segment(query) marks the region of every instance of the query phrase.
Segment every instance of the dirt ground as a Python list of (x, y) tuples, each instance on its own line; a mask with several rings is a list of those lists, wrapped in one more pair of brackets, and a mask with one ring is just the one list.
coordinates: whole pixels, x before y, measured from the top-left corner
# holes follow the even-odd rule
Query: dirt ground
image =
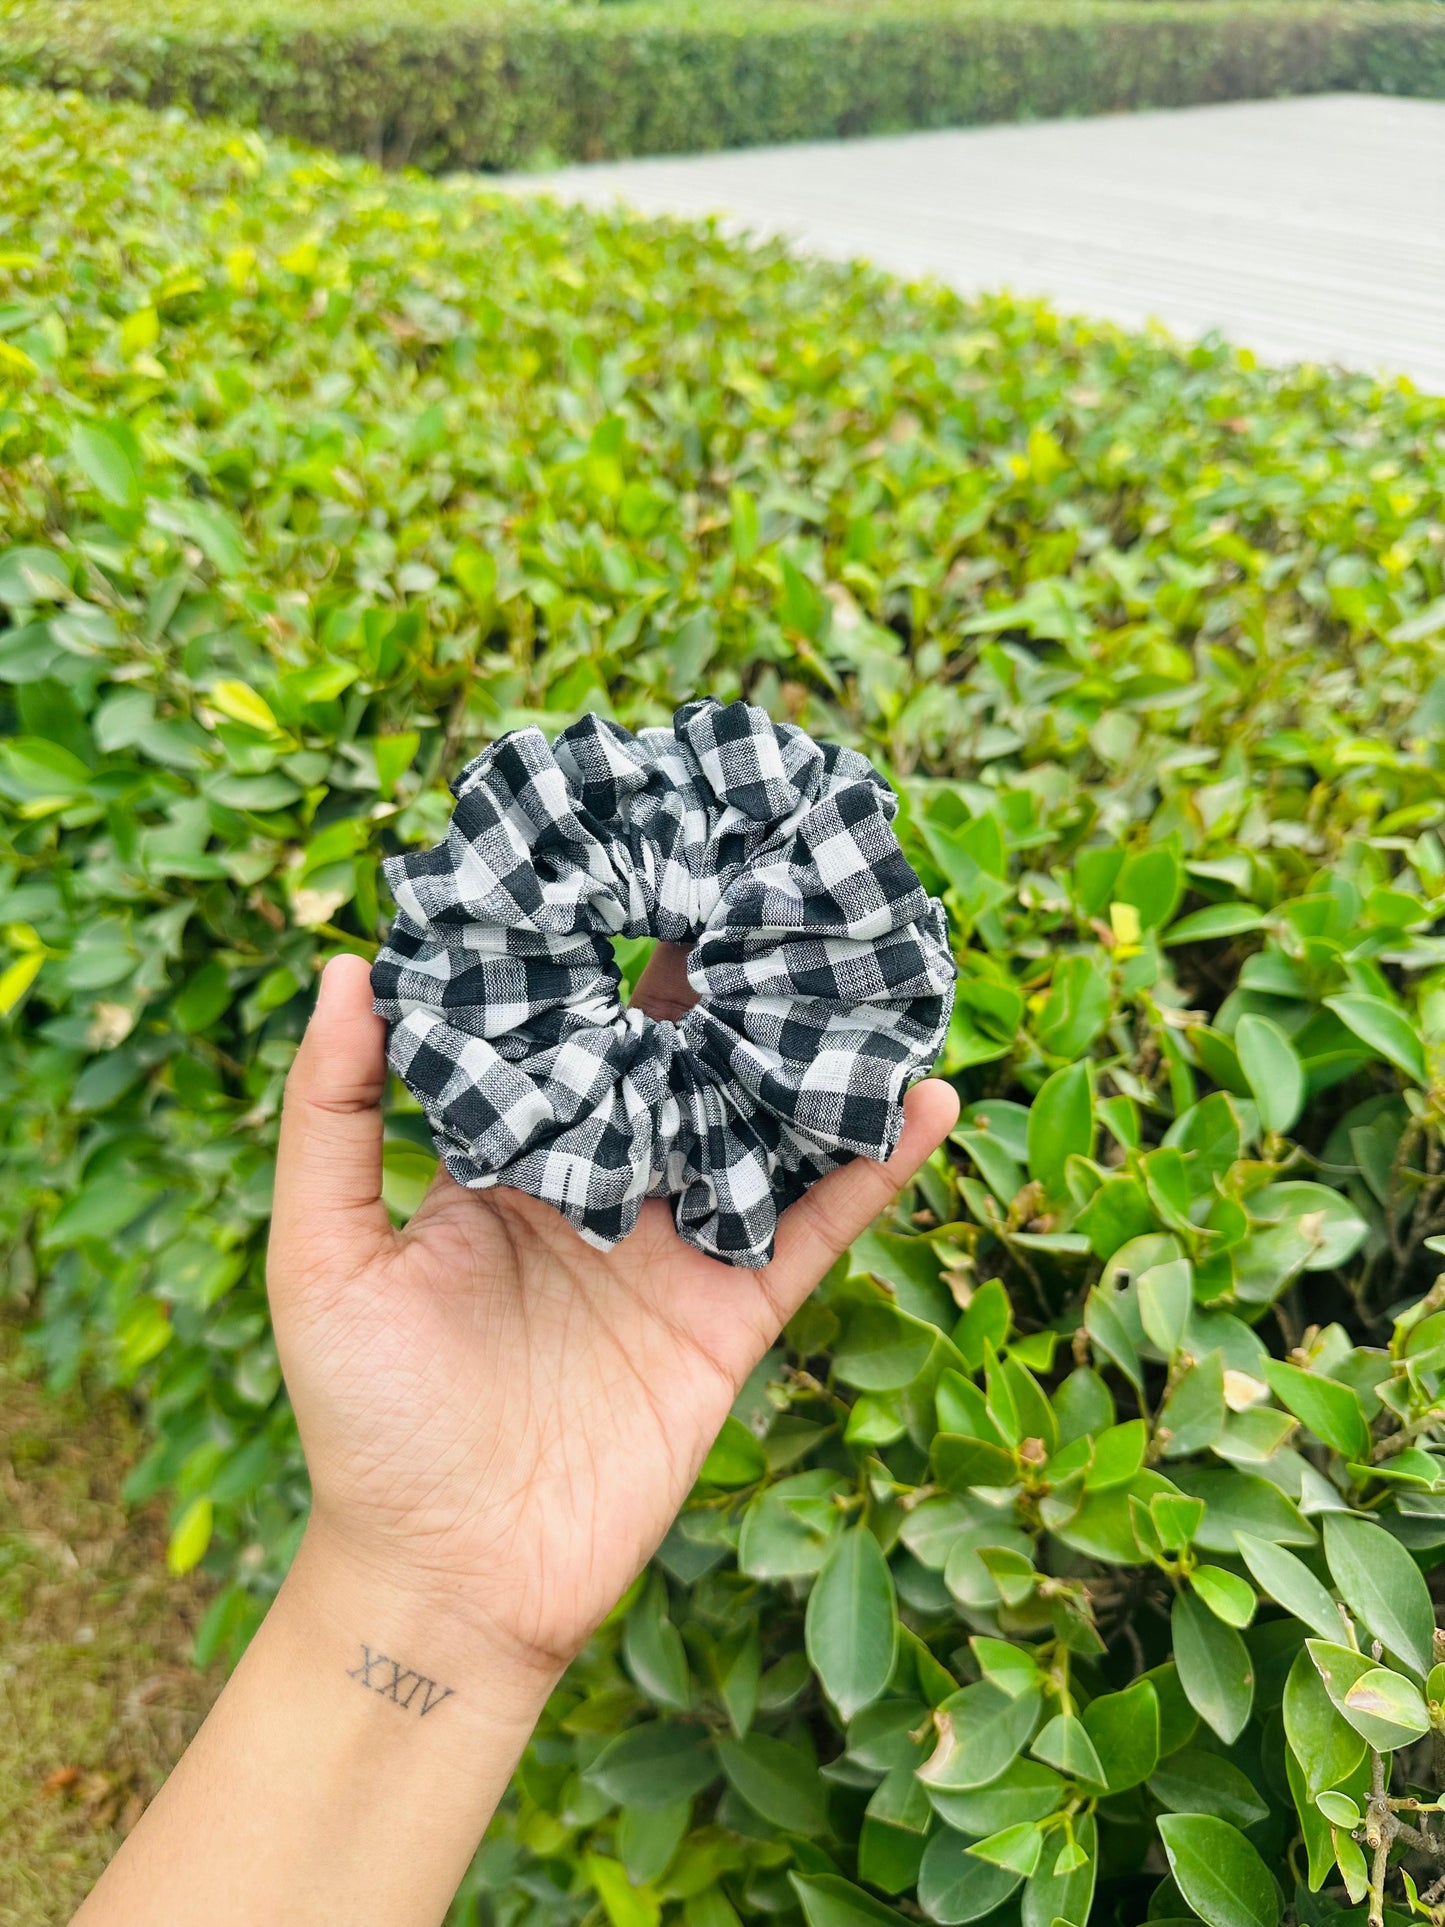
[(172, 1578), (164, 1567), (165, 1515), (161, 1505), (127, 1510), (120, 1501), (121, 1483), (144, 1443), (125, 1400), (117, 1394), (48, 1396), (21, 1373), (17, 1332), (0, 1320), (0, 1927), (57, 1927), (68, 1920), (195, 1730), (221, 1684), (221, 1670), (199, 1674), (189, 1661), (193, 1633), (206, 1604), (204, 1581)]

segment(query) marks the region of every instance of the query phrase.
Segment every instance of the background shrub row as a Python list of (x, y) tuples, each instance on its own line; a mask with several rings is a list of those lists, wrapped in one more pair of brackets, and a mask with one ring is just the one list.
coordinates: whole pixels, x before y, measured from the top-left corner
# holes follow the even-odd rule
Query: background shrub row
[(1220, 0), (1206, 7), (1197, 0), (1007, 0), (881, 0), (855, 7), (791, 3), (703, 8), (677, 3), (556, 9), (438, 6), (387, 19), (366, 6), (336, 10), (313, 5), (256, 15), (228, 4), (164, 15), (68, 1), (9, 0), (0, 10), (0, 79), (79, 88), (158, 106), (171, 103), (391, 162), (438, 169), (524, 167), (542, 158), (587, 159), (1343, 89), (1445, 97), (1445, 7), (1406, 0)]
[[(1434, 1884), (1445, 1686), (1433, 1616), (1445, 1551), (1442, 1070), (1445, 1065), (1445, 404), (1392, 385), (1059, 321), (1043, 307), (961, 301), (686, 229), (566, 213), (67, 96), (0, 91), (0, 1243), (37, 1360), (62, 1383), (89, 1363), (145, 1398), (157, 1441), (129, 1488), (173, 1495), (171, 1563), (221, 1580), (201, 1650), (244, 1642), (297, 1541), (307, 1489), (265, 1315), (263, 1244), (280, 1091), (325, 957), (372, 950), (385, 921), (378, 857), (439, 836), (456, 767), (506, 726), (597, 710), (640, 725), (705, 687), (863, 747), (895, 775), (909, 853), (949, 907), (962, 981), (944, 1065), (966, 1103), (954, 1140), (801, 1312), (745, 1390), (668, 1542), (558, 1691), (469, 1887), (506, 1926), (853, 1927), (1201, 1919), (1210, 1927), (1361, 1921), (1370, 1881), (1400, 1911)], [(434, 1168), (421, 1120), (399, 1091), (388, 1112), (387, 1196), (404, 1217)]]

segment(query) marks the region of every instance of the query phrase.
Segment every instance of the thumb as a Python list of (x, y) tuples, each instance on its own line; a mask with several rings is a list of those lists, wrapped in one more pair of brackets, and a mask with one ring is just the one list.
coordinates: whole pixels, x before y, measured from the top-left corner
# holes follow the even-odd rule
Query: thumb
[(373, 1012), (369, 968), (363, 958), (345, 954), (332, 960), (323, 971), (317, 1003), (287, 1080), (280, 1133), (269, 1259), (278, 1276), (297, 1263), (312, 1270), (338, 1261), (351, 1266), (379, 1253), (392, 1240), (392, 1226), (381, 1197), (383, 1124), (380, 1106), (386, 1084), (385, 1023)]

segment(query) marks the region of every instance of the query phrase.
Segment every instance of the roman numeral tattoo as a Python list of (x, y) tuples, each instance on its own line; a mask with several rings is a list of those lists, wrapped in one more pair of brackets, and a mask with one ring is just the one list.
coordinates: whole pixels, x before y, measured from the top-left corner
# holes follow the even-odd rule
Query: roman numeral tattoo
[(347, 1669), (347, 1676), (409, 1711), (420, 1696), (416, 1709), (419, 1717), (423, 1717), (453, 1694), (455, 1689), (441, 1686), (437, 1682), (410, 1669), (362, 1642), (362, 1663), (354, 1669)]

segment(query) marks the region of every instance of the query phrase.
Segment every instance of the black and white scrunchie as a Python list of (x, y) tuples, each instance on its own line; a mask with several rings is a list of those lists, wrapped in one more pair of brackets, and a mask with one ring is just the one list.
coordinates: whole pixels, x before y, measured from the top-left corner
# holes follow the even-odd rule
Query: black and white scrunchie
[[(421, 1103), (449, 1173), (465, 1187), (515, 1186), (556, 1206), (591, 1245), (608, 1250), (634, 1227), (644, 1198), (669, 1196), (681, 1238), (711, 1256), (746, 1267), (769, 1261), (779, 1213), (821, 1175), (857, 1156), (883, 1159), (900, 1137), (904, 1090), (932, 1065), (949, 1023), (955, 974), (942, 906), (924, 892), (890, 828), (899, 800), (863, 756), (772, 721), (763, 709), (709, 698), (678, 708), (672, 727), (637, 732), (588, 716), (550, 742), (536, 726), (512, 731), (486, 748), (451, 785), (457, 804), (444, 843), (384, 864), (399, 914), (372, 971), (376, 1010), (390, 1023), (389, 1061)], [(687, 974), (701, 1001), (678, 1022), (656, 1020), (620, 1003), (614, 936), (692, 945)]]

